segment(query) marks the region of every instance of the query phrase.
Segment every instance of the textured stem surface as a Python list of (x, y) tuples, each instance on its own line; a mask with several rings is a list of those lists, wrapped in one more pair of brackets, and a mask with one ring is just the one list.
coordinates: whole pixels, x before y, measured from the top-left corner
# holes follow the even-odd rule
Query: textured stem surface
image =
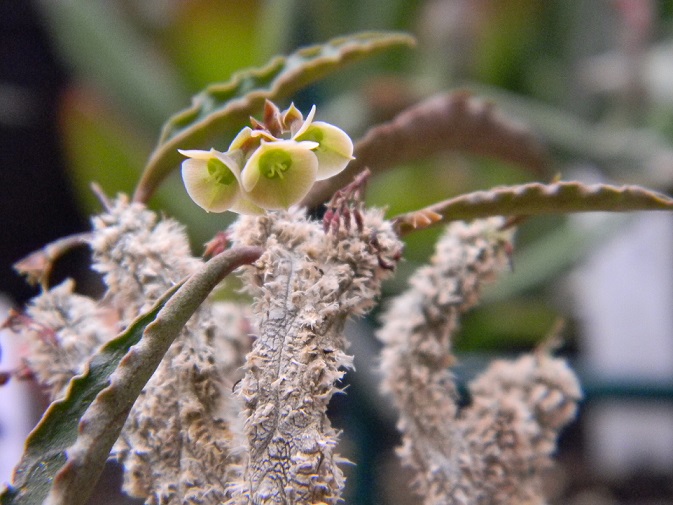
[(459, 222), (449, 226), (438, 244), (430, 265), (420, 268), (410, 279), (411, 288), (395, 299), (383, 317), (384, 325), (377, 334), (384, 343), (381, 367), (384, 377), (383, 386), (385, 391), (392, 393), (400, 412), (398, 425), (403, 437), (403, 444), (399, 452), (403, 462), (416, 470), (414, 486), (426, 505), (441, 503), (461, 503), (453, 500), (461, 480), (460, 465), (464, 443), (456, 432), (455, 420), (457, 416), (457, 392), (449, 366), (455, 361), (452, 349), (452, 341), (458, 328), (461, 314), (477, 302), (482, 283), (491, 278), (506, 265), (508, 260), (506, 244), (510, 234), (497, 231), (503, 220), (496, 218), (467, 225)]
[(168, 349), (188, 320), (219, 282), (237, 267), (255, 261), (263, 252), (257, 246), (230, 250), (215, 257), (178, 289), (145, 330), (143, 337), (120, 362), (118, 368), (110, 377), (110, 385), (99, 393), (80, 421), (77, 440), (67, 452), (68, 458), (67, 462), (54, 478), (54, 485), (46, 503), (50, 505), (74, 505), (85, 502), (96, 481), (95, 474), (97, 469), (101, 470), (114, 443), (119, 435), (134, 401), (156, 369)]
[(470, 224), (455, 223), (448, 227), (438, 244), (430, 265), (421, 268), (410, 279), (411, 288), (397, 298), (383, 317), (385, 324), (378, 334), (385, 345), (382, 357), (383, 385), (392, 394), (400, 411), (398, 427), (402, 433), (403, 445), (399, 451), (403, 463), (415, 470), (414, 486), (425, 504), (489, 505), (544, 504), (540, 472), (549, 465), (559, 430), (573, 418), (580, 392), (576, 377), (562, 360), (555, 359), (542, 352), (525, 356), (515, 362), (497, 361), (470, 386), (472, 405), (461, 410), (456, 406), (457, 390), (449, 367), (455, 360), (452, 351), (452, 340), (458, 328), (461, 315), (478, 301), (482, 284), (508, 265), (510, 233), (499, 230), (504, 220), (495, 218)]
[(302, 214), (280, 214), (240, 220), (234, 232), (235, 240), (241, 243), (265, 244), (266, 252), (246, 277), (256, 298), (253, 309), (259, 334), (247, 359), (246, 374), (239, 389), (246, 406), (246, 431), (249, 447), (249, 457), (242, 481), (233, 486), (234, 503), (285, 504), (338, 503), (344, 480), (338, 465), (340, 459), (334, 452), (337, 436), (326, 415), (327, 406), (333, 394), (338, 390), (337, 383), (353, 360), (345, 353), (347, 343), (341, 331), (348, 316), (361, 314), (372, 307), (380, 291), (381, 280), (391, 272), (380, 265), (394, 265), (402, 248), (389, 223), (382, 220), (380, 212), (371, 212), (365, 215), (361, 227), (353, 226), (348, 212), (340, 227), (326, 234), (320, 223), (308, 221)]

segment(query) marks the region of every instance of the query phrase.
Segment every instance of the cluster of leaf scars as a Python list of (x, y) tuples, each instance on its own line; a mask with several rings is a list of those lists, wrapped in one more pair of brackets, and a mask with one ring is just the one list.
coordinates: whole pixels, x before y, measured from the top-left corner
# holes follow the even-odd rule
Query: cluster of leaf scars
[[(352, 361), (343, 331), (347, 319), (366, 314), (379, 298), (382, 282), (393, 274), (403, 252), (403, 234), (431, 224), (449, 223), (430, 261), (411, 276), (408, 290), (389, 303), (377, 335), (384, 345), (381, 361), (382, 384), (400, 411), (401, 460), (415, 471), (413, 486), (426, 504), (544, 504), (542, 474), (550, 463), (558, 431), (573, 418), (581, 392), (573, 372), (544, 347), (515, 361), (495, 361), (470, 385), (471, 405), (461, 408), (450, 366), (455, 360), (451, 345), (462, 314), (477, 303), (482, 285), (509, 266), (513, 229), (501, 216), (461, 223), (454, 218), (549, 212), (560, 203), (563, 210), (651, 208), (671, 208), (671, 201), (637, 188), (588, 187), (571, 183), (532, 185), (472, 194), (389, 220), (381, 210), (365, 208), (362, 193), (366, 174), (333, 194), (323, 220), (311, 219), (303, 206), (240, 217), (227, 231), (226, 242), (210, 248), (214, 256), (207, 262), (192, 255), (183, 225), (147, 209), (142, 201), (152, 192), (146, 185), (132, 201), (122, 195), (111, 201), (103, 198), (104, 212), (93, 218), (93, 232), (85, 238), (93, 252), (93, 268), (102, 274), (107, 290), (99, 301), (77, 294), (72, 281), (46, 289), (8, 323), (27, 344), (26, 366), (54, 401), (30, 438), (11, 485), (0, 495), (2, 505), (28, 503), (81, 504), (109, 453), (124, 465), (124, 491), (151, 504), (334, 504), (340, 502), (345, 481), (336, 449), (338, 436), (326, 415), (327, 405)], [(418, 142), (429, 129), (445, 136), (451, 148), (457, 118), (468, 128), (478, 124), (484, 140), (458, 141), (465, 150), (507, 158), (537, 158), (529, 138), (465, 94), (437, 98), (399, 116), (355, 145), (356, 158), (344, 173), (352, 175), (364, 162), (375, 171), (400, 160), (428, 153)], [(235, 268), (252, 300), (251, 306), (214, 299), (208, 293)], [(370, 35), (330, 43), (344, 54), (370, 51), (378, 36)], [(173, 127), (189, 119), (210, 127), (213, 116), (229, 117), (220, 108), (210, 114), (188, 112), (176, 117)], [(320, 55), (312, 49), (295, 79), (304, 80)], [(305, 206), (324, 200), (325, 180), (304, 197)], [(183, 142), (194, 132), (180, 129), (173, 137), (165, 131), (164, 146), (180, 135)], [(290, 69), (275, 66), (276, 82), (282, 83)], [(154, 184), (162, 177), (155, 172), (142, 178)], [(442, 148), (433, 136), (430, 151)], [(493, 138), (509, 140), (494, 148)]]

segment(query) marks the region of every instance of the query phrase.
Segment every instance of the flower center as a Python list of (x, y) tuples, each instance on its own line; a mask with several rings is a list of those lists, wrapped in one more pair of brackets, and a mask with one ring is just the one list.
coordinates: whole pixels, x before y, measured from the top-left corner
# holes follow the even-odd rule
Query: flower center
[(207, 169), (210, 176), (216, 183), (228, 186), (229, 185), (235, 182), (236, 179), (232, 171), (220, 160), (216, 158), (210, 158), (207, 163)]
[(283, 173), (285, 172), (291, 167), (292, 163), (291, 155), (285, 151), (280, 149), (275, 149), (273, 150), (269, 150), (260, 157), (259, 167), (261, 174), (270, 179), (277, 177), (283, 180)]
[(314, 151), (319, 150), (325, 150), (321, 143), (324, 139), (324, 132), (320, 128), (312, 126), (308, 126), (310, 127), (296, 140), (318, 142), (316, 143), (320, 144)]

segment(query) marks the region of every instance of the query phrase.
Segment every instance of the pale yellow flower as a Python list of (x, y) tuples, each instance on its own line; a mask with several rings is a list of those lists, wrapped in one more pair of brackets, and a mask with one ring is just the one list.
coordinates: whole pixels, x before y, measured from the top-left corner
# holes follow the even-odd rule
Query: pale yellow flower
[(180, 153), (188, 157), (182, 164), (182, 176), (187, 192), (194, 202), (208, 212), (223, 212), (229, 210), (241, 213), (250, 214), (261, 213), (262, 209), (247, 201), (242, 191), (239, 180), (242, 155), (240, 151), (234, 151), (223, 153), (211, 148), (211, 151), (195, 150), (179, 150)]
[(302, 114), (293, 104), (281, 114), (276, 106), (267, 101), (264, 122), (252, 119), (253, 128), (244, 127), (231, 142), (228, 152), (191, 150), (180, 152), (189, 158), (182, 163), (182, 174), (189, 196), (200, 206), (210, 212), (222, 212), (228, 210), (244, 214), (257, 214), (267, 210), (286, 209), (302, 200), (308, 193), (315, 182), (331, 177), (342, 171), (353, 157), (353, 143), (344, 131), (330, 124), (313, 120), (316, 110), (313, 105), (305, 121)]
[(292, 140), (279, 140), (272, 142), (263, 141), (248, 160), (241, 174), (241, 183), (247, 197), (258, 206), (270, 210), (286, 209), (298, 202), (307, 194), (315, 182), (318, 169), (318, 159), (313, 151), (318, 145), (314, 142), (299, 142)]
[[(353, 158), (353, 144), (349, 136), (341, 129), (328, 123), (319, 121), (312, 121), (316, 110), (314, 105), (306, 119), (297, 132), (293, 134), (292, 139), (298, 141), (312, 141), (319, 145), (313, 150), (318, 158), (319, 165), (316, 180), (323, 180), (331, 177), (341, 172)], [(288, 113), (292, 110), (288, 109)]]

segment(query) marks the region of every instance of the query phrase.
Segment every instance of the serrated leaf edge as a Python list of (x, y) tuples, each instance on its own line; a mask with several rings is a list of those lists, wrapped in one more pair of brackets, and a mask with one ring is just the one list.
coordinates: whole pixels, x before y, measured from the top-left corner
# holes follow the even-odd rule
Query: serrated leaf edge
[[(534, 183), (520, 185), (499, 187), (490, 190), (473, 192), (443, 201), (420, 210), (407, 213), (397, 216), (393, 219), (396, 229), (401, 235), (433, 225), (458, 220), (467, 220), (498, 215), (530, 216), (534, 215), (600, 211), (611, 212), (618, 212), (644, 210), (673, 210), (673, 198), (635, 185), (616, 186), (605, 184), (593, 184), (589, 185), (574, 181), (561, 181), (552, 184)], [(442, 217), (423, 226), (418, 224), (424, 221), (417, 219), (418, 214), (431, 212)]]

